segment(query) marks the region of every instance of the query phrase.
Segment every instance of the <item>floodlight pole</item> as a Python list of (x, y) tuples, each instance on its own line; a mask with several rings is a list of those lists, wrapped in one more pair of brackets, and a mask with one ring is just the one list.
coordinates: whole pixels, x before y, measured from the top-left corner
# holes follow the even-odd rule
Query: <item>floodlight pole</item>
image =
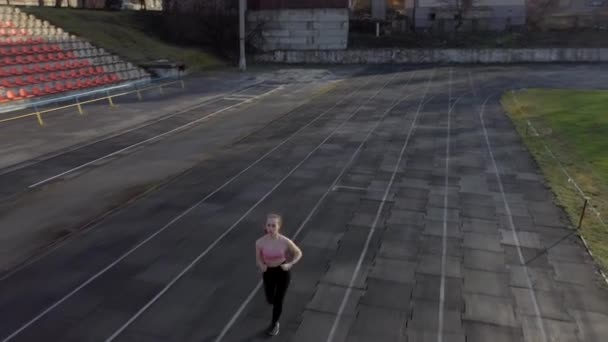
[(240, 71), (246, 71), (246, 65), (245, 42), (245, 17), (246, 5), (246, 0), (239, 0), (239, 32), (240, 48), (240, 52), (239, 67)]

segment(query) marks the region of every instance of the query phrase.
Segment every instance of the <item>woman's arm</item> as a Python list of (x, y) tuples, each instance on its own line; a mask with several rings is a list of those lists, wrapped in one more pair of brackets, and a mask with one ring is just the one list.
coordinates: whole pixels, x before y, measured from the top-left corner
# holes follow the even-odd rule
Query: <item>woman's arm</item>
[(261, 247), (259, 243), (257, 241), (256, 243), (256, 263), (259, 269), (263, 272), (266, 270), (266, 266), (261, 257)]
[(296, 264), (302, 257), (302, 252), (300, 248), (290, 239), (286, 238), (289, 250), (293, 256), (292, 260), (288, 263), (292, 266)]

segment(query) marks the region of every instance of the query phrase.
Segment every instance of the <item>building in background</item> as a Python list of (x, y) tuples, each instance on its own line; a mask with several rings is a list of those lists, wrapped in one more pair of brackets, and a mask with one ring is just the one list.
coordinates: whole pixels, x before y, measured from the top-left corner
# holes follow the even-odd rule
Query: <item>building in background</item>
[(247, 17), (248, 27), (252, 30), (258, 30), (259, 41), (255, 42), (256, 46), (264, 51), (281, 50), (324, 50), (345, 49), (348, 43), (349, 25), (349, 0), (249, 0), (249, 8)]
[(466, 31), (502, 31), (525, 26), (526, 22), (526, 0), (414, 0), (412, 13), (416, 29), (430, 29), (441, 32)]

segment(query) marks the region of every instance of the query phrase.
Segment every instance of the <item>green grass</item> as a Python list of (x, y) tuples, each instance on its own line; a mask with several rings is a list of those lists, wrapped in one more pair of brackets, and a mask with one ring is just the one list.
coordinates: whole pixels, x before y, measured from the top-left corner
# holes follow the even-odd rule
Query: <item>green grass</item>
[(162, 19), (159, 12), (132, 11), (111, 11), (30, 7), (24, 10), (69, 32), (89, 40), (94, 44), (120, 56), (136, 64), (142, 64), (160, 59), (167, 59), (171, 61), (180, 61), (185, 63), (189, 71), (199, 71), (222, 66), (221, 60), (205, 50), (194, 47), (180, 46), (161, 39), (162, 25)]
[[(604, 220), (608, 224), (608, 133), (608, 91), (556, 90), (530, 89), (530, 90), (508, 93), (503, 96), (502, 103), (514, 122), (524, 141), (540, 166), (559, 202), (565, 209), (576, 227), (578, 222), (583, 200), (561, 168), (563, 166), (573, 179), (590, 198), (591, 205), (601, 213)], [(589, 244), (594, 255), (604, 270), (608, 270), (608, 231), (592, 213), (588, 210), (582, 225), (581, 233)], [(547, 151), (543, 142), (556, 156), (557, 160)], [(538, 135), (529, 127), (528, 122), (532, 124)]]
[(588, 47), (608, 47), (608, 32), (591, 30), (571, 32), (567, 31), (560, 31), (538, 32), (534, 31), (524, 32), (462, 32), (450, 35), (446, 34), (418, 33), (397, 33), (375, 37), (374, 30), (361, 31), (352, 29), (349, 38), (349, 48), (356, 48), (554, 48), (577, 47), (581, 48)]

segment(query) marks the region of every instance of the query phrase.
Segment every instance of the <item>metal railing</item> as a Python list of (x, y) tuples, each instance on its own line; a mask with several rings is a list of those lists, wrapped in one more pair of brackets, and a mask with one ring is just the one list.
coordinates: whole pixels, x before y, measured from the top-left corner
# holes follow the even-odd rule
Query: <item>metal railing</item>
[[(180, 84), (182, 89), (185, 89), (185, 82), (182, 78), (172, 81), (152, 84), (145, 87), (139, 87), (143, 82), (136, 82), (102, 89), (73, 95), (25, 104), (26, 108), (34, 108), (32, 112), (4, 118), (0, 116), (0, 124), (36, 117), (37, 121), (40, 126), (44, 126), (43, 114), (54, 112), (71, 108), (77, 108), (80, 115), (84, 115), (83, 105), (103, 101), (107, 101), (110, 108), (115, 106), (113, 99), (119, 97), (133, 94), (137, 94), (138, 100), (143, 100), (142, 92), (153, 89), (158, 89), (160, 94), (164, 93), (164, 87), (176, 84)], [(51, 104), (55, 104), (61, 102), (67, 102), (75, 99), (75, 103), (47, 109), (39, 109), (40, 107)], [(106, 95), (89, 100), (81, 101), (80, 99), (84, 97), (94, 96), (103, 93)], [(128, 89), (129, 88), (135, 88), (135, 89), (112, 94), (110, 92), (116, 90)]]

